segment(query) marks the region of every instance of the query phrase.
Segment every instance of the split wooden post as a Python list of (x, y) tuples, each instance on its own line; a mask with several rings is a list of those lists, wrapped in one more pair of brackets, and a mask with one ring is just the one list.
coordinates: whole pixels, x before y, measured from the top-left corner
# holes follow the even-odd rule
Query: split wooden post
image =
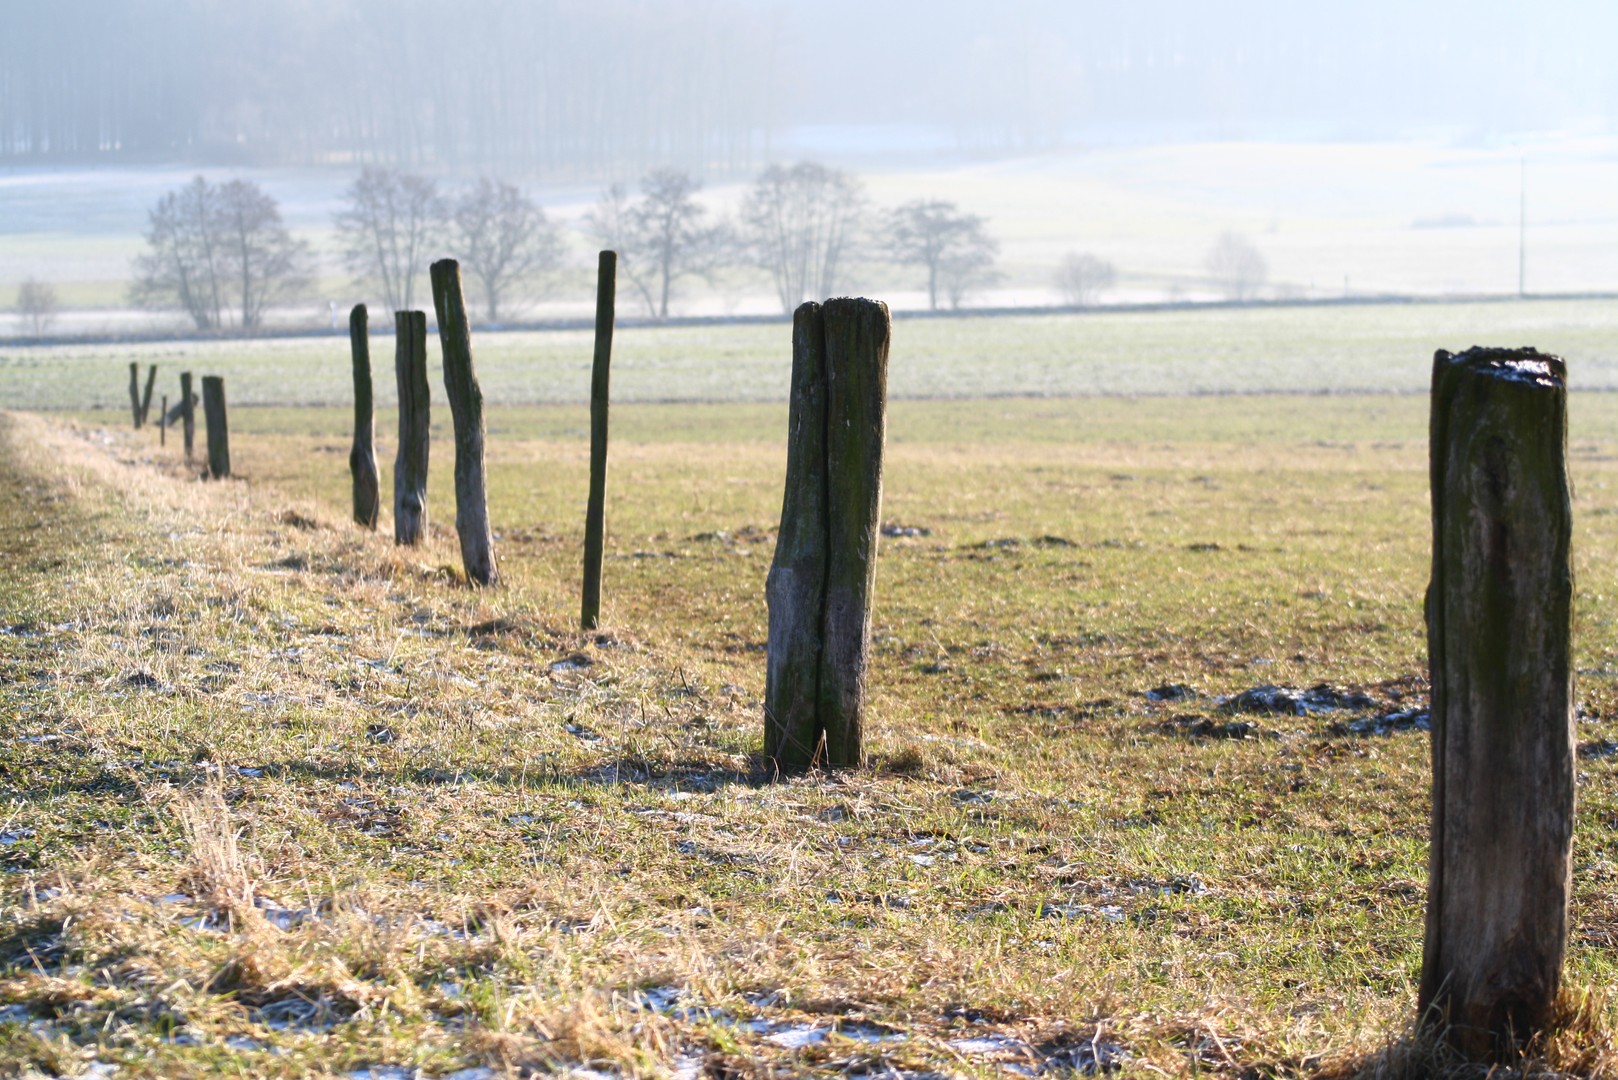
[(352, 483), (353, 516), (356, 523), (373, 530), (377, 527), (380, 508), (379, 476), (374, 443), (374, 396), (368, 344), (368, 312), (365, 304), (358, 304), (352, 309), (349, 322), (354, 388), (354, 435), (349, 460)]
[(795, 314), (786, 486), (776, 552), (766, 587), (769, 621), (766, 685), (765, 753), (782, 772), (798, 772), (818, 764), (842, 768), (862, 764), (871, 612), (880, 522), (887, 368), (891, 323), (887, 305), (862, 298), (803, 304)]
[(610, 360), (615, 317), (616, 252), (606, 250), (599, 252), (594, 351), (591, 385), (591, 434), (589, 487), (584, 542), (581, 626), (587, 631), (599, 626), (604, 548), (604, 507), (607, 471)]
[(165, 394), (161, 396), (160, 406), (159, 423), (160, 446), (166, 446), (166, 433), (168, 425), (168, 396)]
[(141, 409), (140, 394), (139, 367), (138, 362), (130, 362), (129, 367), (129, 391), (132, 411), (133, 427), (137, 430), (141, 427), (143, 418)]
[(205, 414), (209, 475), (216, 479), (229, 477), (231, 472), (226, 405), (223, 378), (218, 376), (202, 376), (202, 402)]
[(467, 581), (482, 586), (496, 584), (499, 578), (487, 505), (483, 398), (476, 374), (459, 267), (455, 259), (444, 259), (431, 264), (430, 275), (441, 342), (445, 387), (451, 410), (455, 441), (456, 524)]
[(427, 484), (430, 438), (430, 406), (426, 356), (426, 317), (421, 311), (396, 311), (396, 350), (395, 363), (399, 406), (399, 433), (394, 474), (395, 541), (398, 545), (415, 546), (425, 538), (427, 530)]
[(151, 402), (157, 373), (157, 365), (150, 365), (146, 382), (140, 405), (140, 421), (143, 426), (149, 418)]
[(1430, 444), (1433, 529), (1432, 578), (1426, 603), (1432, 697), (1433, 801), (1426, 932), (1418, 1005), (1422, 1022), (1468, 1058), (1498, 1057), (1545, 1026), (1558, 992), (1569, 929), (1575, 745), (1571, 651), (1571, 506), (1566, 464), (1566, 369), (1561, 359), (1529, 349), (1473, 349), (1455, 356), (1440, 350), (1434, 359)]
[(182, 426), (185, 457), (188, 464), (192, 463), (194, 459), (195, 407), (197, 399), (192, 387), (192, 372), (182, 372), (180, 377), (181, 391)]

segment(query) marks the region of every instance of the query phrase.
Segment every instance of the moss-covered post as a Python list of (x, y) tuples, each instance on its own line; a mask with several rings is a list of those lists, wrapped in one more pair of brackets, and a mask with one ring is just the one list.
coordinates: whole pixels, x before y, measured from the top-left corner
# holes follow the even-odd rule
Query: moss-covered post
[(610, 360), (615, 317), (616, 252), (608, 250), (598, 253), (598, 288), (591, 387), (591, 448), (588, 500), (585, 525), (581, 611), (581, 627), (589, 631), (599, 626), (604, 548), (604, 507), (607, 469)]
[(193, 377), (191, 372), (182, 372), (180, 377), (181, 389), (182, 428), (185, 458), (188, 465), (192, 463), (194, 459), (195, 413), (196, 395), (193, 389)]
[(218, 376), (204, 376), (201, 381), (207, 440), (209, 475), (215, 479), (228, 478), (231, 474), (231, 468), (225, 396), (223, 378)]
[(380, 508), (379, 476), (374, 443), (374, 408), (372, 375), (368, 344), (368, 312), (365, 304), (358, 304), (352, 309), (349, 322), (354, 393), (354, 432), (349, 461), (352, 484), (353, 517), (356, 523), (373, 530), (377, 527)]
[(456, 524), (467, 581), (482, 586), (496, 584), (499, 578), (487, 505), (483, 398), (476, 374), (458, 261), (445, 258), (431, 265), (430, 275), (442, 348), (444, 381), (452, 415), (455, 443)]
[(1545, 1026), (1557, 996), (1568, 935), (1575, 769), (1571, 637), (1570, 493), (1566, 467), (1566, 369), (1561, 359), (1529, 349), (1475, 349), (1456, 355), (1440, 351), (1434, 361), (1430, 436), (1433, 556), (1427, 615), (1432, 702), (1433, 798), (1426, 933), (1418, 1003), (1421, 1021), (1466, 1057), (1495, 1059)]
[(825, 344), (821, 304), (810, 302), (799, 306), (794, 317), (785, 490), (774, 556), (765, 586), (769, 618), (767, 650), (764, 753), (781, 772), (803, 772), (824, 756), (818, 698), (823, 632), (828, 533), (827, 505)]
[(141, 427), (143, 418), (141, 409), (139, 371), (139, 362), (130, 362), (129, 367), (129, 390), (132, 413), (133, 427), (137, 430)]
[(415, 546), (425, 538), (427, 530), (427, 484), (430, 436), (430, 405), (427, 375), (425, 313), (418, 311), (396, 311), (396, 373), (399, 408), (399, 431), (394, 476), (395, 541), (398, 545)]
[(786, 489), (775, 557), (766, 587), (770, 623), (767, 659), (765, 753), (783, 772), (800, 771), (817, 763), (836, 768), (862, 764), (870, 631), (881, 504), (887, 365), (891, 326), (887, 305), (865, 299), (839, 299), (800, 307), (795, 317)]
[(140, 405), (140, 422), (143, 426), (150, 417), (150, 409), (157, 373), (157, 365), (150, 365), (146, 382)]

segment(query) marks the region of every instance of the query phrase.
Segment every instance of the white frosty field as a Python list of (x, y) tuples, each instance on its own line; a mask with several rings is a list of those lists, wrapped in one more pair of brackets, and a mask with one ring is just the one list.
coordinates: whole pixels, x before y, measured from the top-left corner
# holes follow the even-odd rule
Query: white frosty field
[[(1435, 348), (1461, 349), (1474, 344), (1533, 345), (1567, 357), (1575, 389), (1618, 390), (1618, 303), (1606, 301), (1504, 301), (1477, 303), (1360, 304), (1331, 307), (1190, 309), (994, 317), (900, 318), (895, 325), (889, 389), (894, 398), (961, 398), (1293, 392), (1424, 392)], [(0, 347), (0, 398), (12, 408), (127, 411), (127, 363), (158, 364), (161, 392), (177, 400), (180, 370), (224, 375), (231, 405), (336, 405), (352, 400), (347, 334), (318, 338), (100, 346)], [(622, 328), (615, 339), (612, 396), (619, 402), (785, 400), (790, 366), (790, 328), (776, 324)], [(476, 334), (474, 342), (480, 376), (490, 401), (502, 404), (574, 403), (587, 400), (592, 337), (588, 331)], [(372, 356), (379, 404), (393, 403), (391, 321), (372, 319)], [(441, 388), (436, 337), (428, 341), (435, 397)]]

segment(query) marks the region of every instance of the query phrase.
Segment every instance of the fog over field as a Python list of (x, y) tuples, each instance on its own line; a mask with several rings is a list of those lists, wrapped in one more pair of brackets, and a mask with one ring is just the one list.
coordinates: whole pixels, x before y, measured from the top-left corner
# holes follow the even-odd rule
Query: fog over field
[[(332, 221), (363, 166), (423, 174), (449, 194), (486, 175), (517, 184), (561, 227), (562, 263), (513, 292), (506, 316), (521, 320), (588, 315), (597, 200), (615, 182), (632, 196), (651, 169), (690, 173), (711, 221), (734, 219), (762, 169), (808, 160), (854, 176), (876, 216), (838, 278), (839, 290), (882, 295), (898, 308), (927, 307), (924, 276), (895, 259), (875, 223), (882, 212), (916, 199), (947, 200), (982, 223), (997, 250), (993, 269), (956, 300), (968, 308), (1061, 304), (1056, 271), (1067, 256), (1093, 253), (1116, 270), (1100, 304), (1219, 299), (1208, 253), (1219, 236), (1235, 232), (1261, 254), (1266, 273), (1256, 299), (1618, 290), (1618, 7), (1602, 2), (1356, 4), (1351, 10), (1255, 2), (1212, 5), (1180, 0), (1121, 5), (1025, 0), (989, 8), (962, 0), (800, 3), (730, 0), (693, 4), (351, 0), (228, 5), (186, 0), (154, 5), (61, 0), (49, 5), (0, 4), (0, 333), (24, 331), (10, 303), (26, 278), (48, 282), (59, 299), (56, 333), (185, 327), (178, 311), (131, 305), (130, 271), (157, 200), (197, 176), (260, 184), (310, 253), (308, 280), (269, 311), (265, 325), (321, 325), (335, 308), (378, 296), (341, 261)], [(689, 315), (780, 312), (766, 275), (741, 256), (718, 272), (679, 283), (669, 313)]]

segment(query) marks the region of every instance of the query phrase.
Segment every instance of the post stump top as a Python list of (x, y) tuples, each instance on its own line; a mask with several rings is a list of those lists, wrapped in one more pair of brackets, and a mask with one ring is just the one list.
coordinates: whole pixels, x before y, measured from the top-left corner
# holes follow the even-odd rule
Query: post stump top
[(1437, 350), (1434, 359), (1434, 385), (1450, 376), (1461, 373), (1556, 390), (1566, 388), (1566, 364), (1562, 358), (1548, 353), (1542, 353), (1533, 347), (1506, 348), (1474, 346), (1463, 352), (1453, 354), (1445, 350)]

